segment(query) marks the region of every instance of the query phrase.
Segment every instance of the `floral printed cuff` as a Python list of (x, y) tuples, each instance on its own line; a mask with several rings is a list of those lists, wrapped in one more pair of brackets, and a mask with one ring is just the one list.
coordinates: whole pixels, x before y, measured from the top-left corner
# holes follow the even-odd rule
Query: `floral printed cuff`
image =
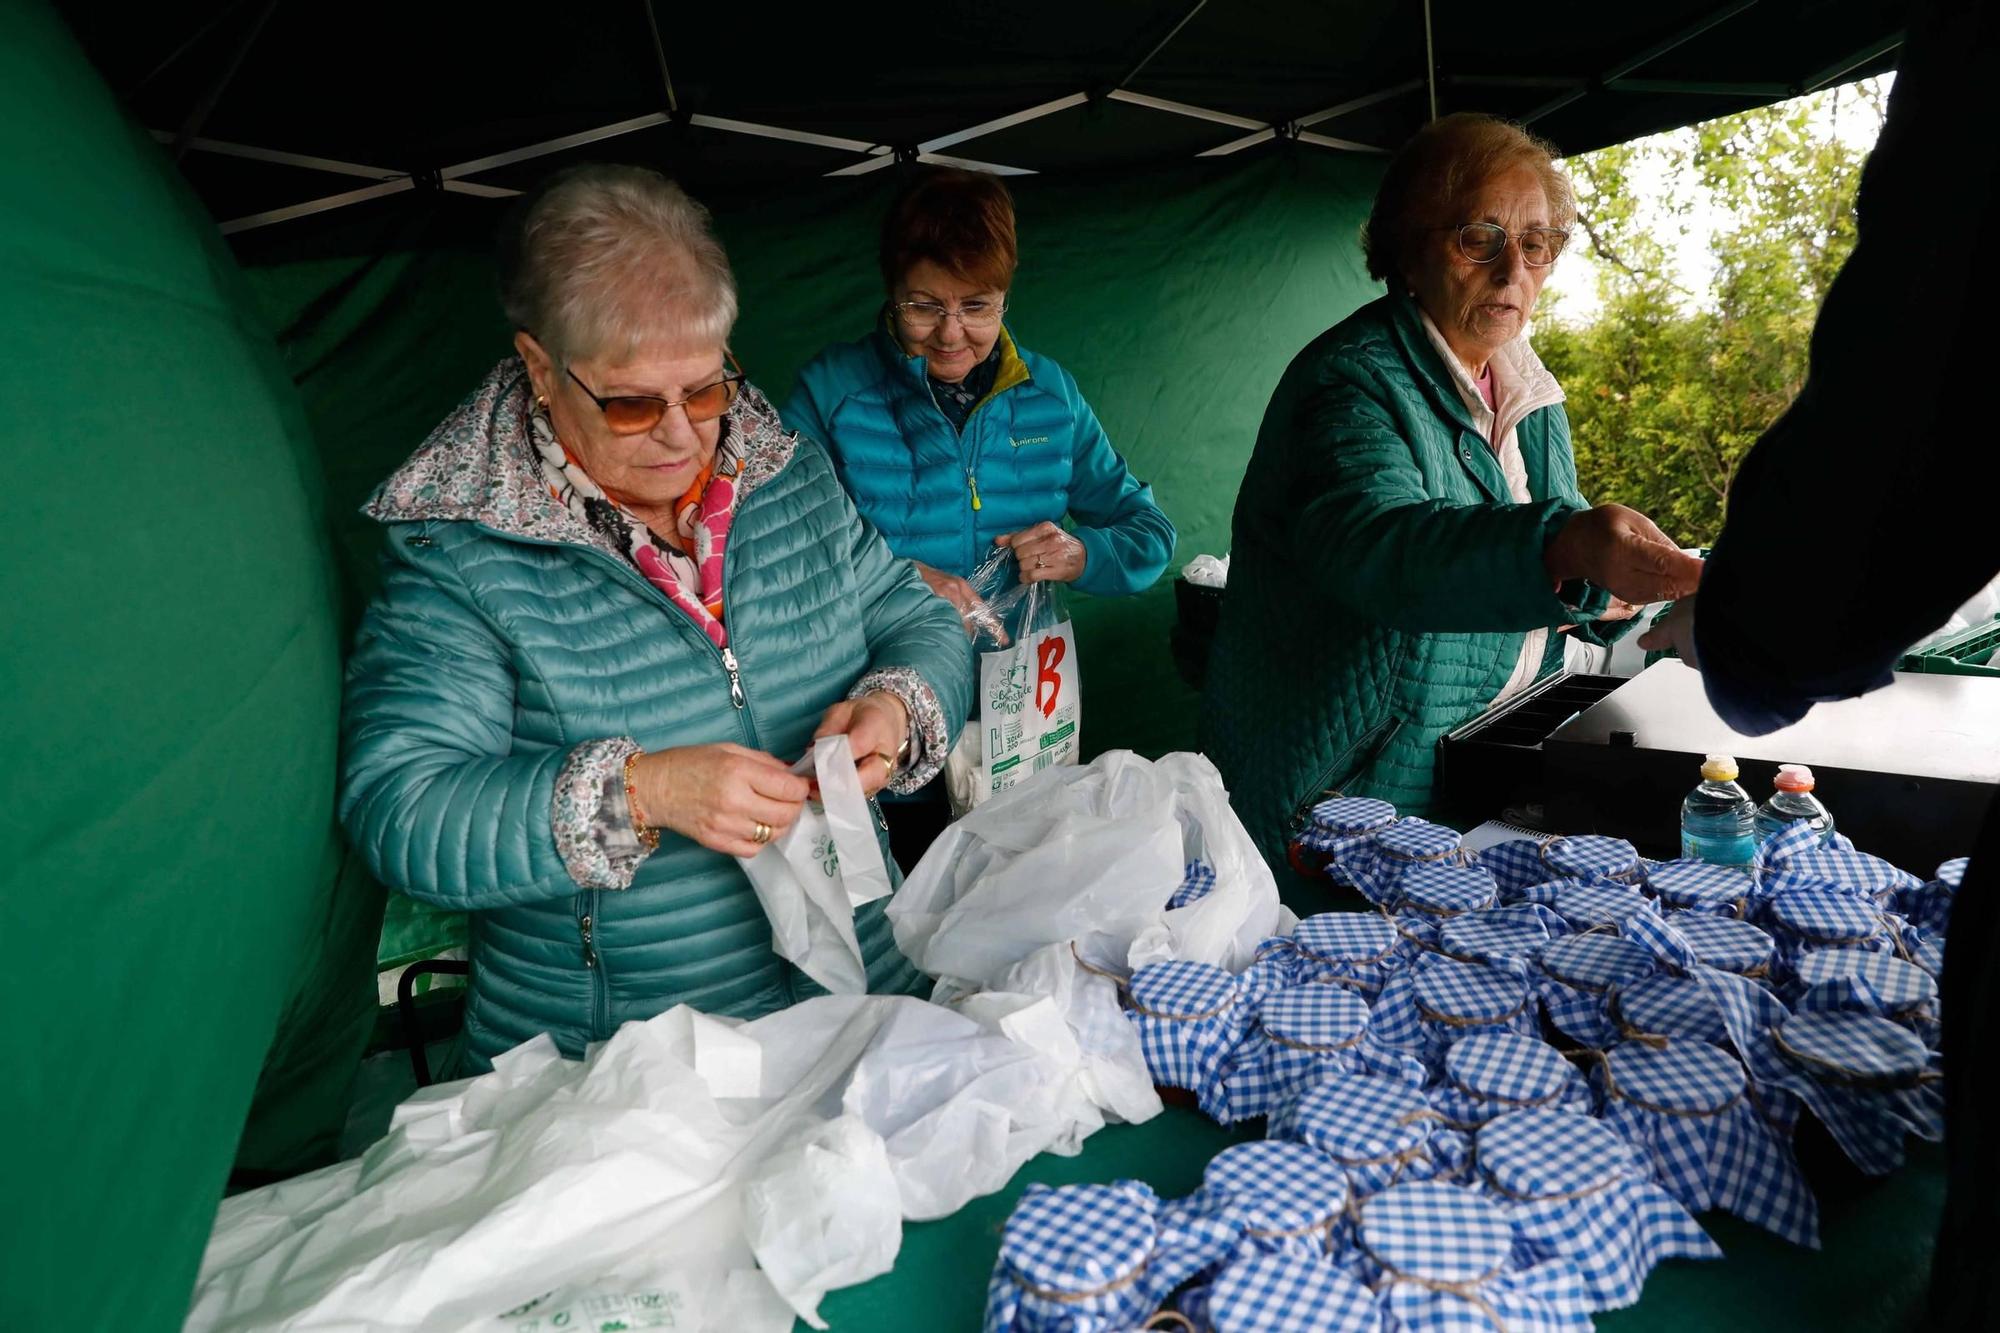
[(941, 769), (949, 752), (948, 731), (942, 709), (932, 689), (914, 668), (900, 667), (878, 669), (865, 673), (848, 694), (850, 700), (875, 692), (891, 693), (905, 704), (910, 719), (909, 752), (888, 785), (888, 789), (899, 794), (912, 794), (932, 780)]
[(624, 768), (627, 758), (641, 749), (632, 739), (623, 737), (586, 742), (572, 749), (556, 779), (551, 821), (557, 850), (572, 879), (584, 889), (627, 889), (650, 850), (637, 837), (625, 789)]

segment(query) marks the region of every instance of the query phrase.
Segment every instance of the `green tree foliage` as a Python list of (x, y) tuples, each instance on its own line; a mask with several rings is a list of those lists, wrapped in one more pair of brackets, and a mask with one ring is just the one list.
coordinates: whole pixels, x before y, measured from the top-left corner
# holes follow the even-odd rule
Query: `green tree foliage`
[[(1640, 508), (1683, 544), (1706, 544), (1720, 529), (1728, 487), (1738, 462), (1802, 387), (1816, 309), (1854, 243), (1854, 198), (1871, 136), (1835, 132), (1844, 119), (1852, 127), (1857, 99), (1879, 130), (1887, 92), (1872, 80), (1568, 160), (1581, 211), (1577, 239), (1594, 256), (1600, 310), (1587, 322), (1565, 320), (1560, 301), (1537, 324), (1535, 346), (1567, 390), (1580, 478), (1590, 499)], [(1707, 243), (1714, 277), (1702, 291), (1685, 286), (1674, 257), (1694, 222), (1712, 223)]]

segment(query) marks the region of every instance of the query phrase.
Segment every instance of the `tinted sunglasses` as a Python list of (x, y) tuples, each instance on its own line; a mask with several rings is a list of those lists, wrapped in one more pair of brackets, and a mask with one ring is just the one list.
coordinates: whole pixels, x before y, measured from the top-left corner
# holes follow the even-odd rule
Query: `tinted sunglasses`
[(651, 431), (660, 423), (670, 408), (678, 406), (683, 408), (691, 425), (722, 416), (737, 398), (745, 378), (734, 358), (726, 353), (731, 369), (721, 379), (696, 389), (681, 400), (669, 400), (652, 396), (627, 395), (606, 397), (598, 395), (566, 365), (566, 373), (600, 409), (610, 430), (617, 435), (634, 435)]

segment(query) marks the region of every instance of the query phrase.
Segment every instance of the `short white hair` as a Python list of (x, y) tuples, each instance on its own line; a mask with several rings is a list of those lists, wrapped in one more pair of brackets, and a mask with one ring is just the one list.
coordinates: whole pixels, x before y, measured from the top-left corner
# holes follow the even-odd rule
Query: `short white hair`
[(725, 252), (711, 230), (709, 211), (660, 173), (639, 166), (595, 164), (564, 169), (544, 182), (521, 204), (502, 237), (499, 261), (502, 305), (514, 328), (526, 331), (562, 363), (604, 355), (623, 361), (649, 343), (689, 351), (725, 347), (738, 312), (737, 292)]

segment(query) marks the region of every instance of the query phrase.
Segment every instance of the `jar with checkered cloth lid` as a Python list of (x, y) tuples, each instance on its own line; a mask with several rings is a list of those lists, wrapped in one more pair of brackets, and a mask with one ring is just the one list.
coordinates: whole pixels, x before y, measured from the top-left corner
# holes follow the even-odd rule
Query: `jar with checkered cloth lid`
[(1382, 1320), (1375, 1293), (1326, 1259), (1288, 1253), (1253, 1255), (1231, 1263), (1203, 1290), (1197, 1327), (1205, 1333), (1381, 1333)]
[(1542, 859), (1549, 868), (1549, 878), (1562, 878), (1593, 882), (1614, 882), (1632, 884), (1640, 882), (1643, 867), (1638, 853), (1631, 843), (1619, 838), (1596, 835), (1565, 836), (1542, 844)]
[(1438, 1180), (1398, 1185), (1360, 1203), (1355, 1226), (1359, 1274), (1381, 1295), (1388, 1327), (1420, 1333), (1481, 1329), (1532, 1330), (1560, 1333), (1590, 1330), (1589, 1303), (1580, 1271), (1566, 1259), (1551, 1259), (1526, 1265), (1517, 1262), (1515, 1226), (1495, 1202), (1472, 1189)]
[(1777, 894), (1768, 900), (1765, 923), (1776, 943), (1776, 979), (1781, 994), (1795, 997), (1799, 965), (1808, 952), (1836, 948), (1888, 953), (1894, 951), (1895, 939), (1886, 928), (1883, 916), (1869, 901), (1840, 891), (1816, 887), (1802, 887)]
[(1547, 1042), (1512, 1032), (1490, 1032), (1467, 1037), (1451, 1046), (1444, 1056), (1442, 1081), (1430, 1092), (1431, 1103), (1450, 1128), (1470, 1133), (1498, 1116), (1525, 1109), (1553, 1109), (1587, 1116), (1594, 1111), (1594, 1098), (1584, 1077)]
[(1804, 1011), (1788, 1015), (1732, 1013), (1731, 1031), (1760, 1085), (1784, 1090), (1810, 1109), (1853, 1163), (1866, 1174), (1883, 1175), (1903, 1164), (1907, 1135), (1935, 1141), (1943, 1135), (1941, 1060), (1913, 1033), (1889, 1019), (1860, 1011)]
[(1234, 1145), (1212, 1158), (1203, 1174), (1202, 1189), (1217, 1200), (1243, 1228), (1237, 1254), (1287, 1252), (1322, 1258), (1338, 1254), (1347, 1240), (1344, 1228), (1349, 1189), (1345, 1171), (1317, 1150), (1297, 1141), (1268, 1140)]
[(1948, 924), (1953, 897), (1962, 882), (1969, 863), (1968, 857), (1956, 857), (1940, 864), (1931, 878), (1911, 886), (1907, 885), (1897, 892), (1894, 910), (1905, 919), (1912, 934), (1908, 949), (1913, 955), (1922, 944), (1935, 940), (1941, 942)]
[(1149, 1187), (1137, 1181), (1059, 1187), (1029, 1184), (1006, 1224), (987, 1296), (982, 1333), (1124, 1333), (1142, 1326), (1180, 1283), (1230, 1254), (1238, 1238), (1226, 1220), (1161, 1202)]
[(1515, 1031), (1527, 1035), (1538, 1035), (1538, 1019), (1526, 970), (1517, 965), (1461, 963), (1438, 954), (1428, 954), (1391, 979), (1375, 1009), (1372, 1030), (1376, 1042), (1391, 1049), (1411, 1052), (1435, 1072), (1447, 1048), (1456, 1041), (1480, 1031)]
[(1127, 1016), (1137, 1029), (1148, 1069), (1157, 1085), (1193, 1092), (1203, 1113), (1220, 1121), (1227, 1114), (1222, 1079), (1228, 1059), (1243, 1038), (1255, 1016), (1244, 999), (1238, 979), (1220, 967), (1188, 960), (1171, 960), (1139, 968), (1130, 982)]
[(1775, 956), (1775, 944), (1768, 932), (1751, 922), (1718, 915), (1680, 913), (1671, 924), (1702, 965), (1755, 980), (1768, 978)]
[(1657, 1045), (1673, 1042), (1704, 1042), (1724, 1046), (1730, 1041), (1719, 1006), (1707, 985), (1697, 977), (1663, 972), (1639, 978), (1612, 991), (1607, 1012), (1620, 1040), (1632, 1040)]
[(1333, 797), (1314, 804), (1289, 850), (1294, 868), (1309, 876), (1324, 875), (1342, 888), (1352, 886), (1335, 861), (1337, 856), (1398, 819), (1396, 808), (1391, 803), (1369, 798)]
[(1799, 888), (1819, 888), (1852, 894), (1883, 910), (1892, 907), (1900, 890), (1921, 887), (1922, 881), (1880, 858), (1857, 850), (1817, 847), (1798, 852), (1766, 872), (1763, 879), (1765, 891), (1774, 897)]
[(1591, 1049), (1604, 1049), (1616, 1043), (1617, 1031), (1608, 1014), (1609, 995), (1615, 988), (1651, 974), (1658, 968), (1655, 958), (1644, 946), (1614, 934), (1574, 934), (1551, 942), (1537, 959), (1536, 990), (1552, 1024), (1572, 1040)]
[(1410, 1058), (1406, 1070), (1393, 1053), (1377, 1050), (1367, 1040), (1369, 1009), (1361, 997), (1338, 986), (1309, 982), (1264, 994), (1255, 1001), (1257, 1021), (1232, 1054), (1223, 1075), (1222, 1118), (1225, 1124), (1268, 1114), (1329, 1074), (1346, 1071), (1387, 1073), (1421, 1085), (1425, 1073), (1420, 1063)]
[(1337, 1074), (1308, 1089), (1272, 1116), (1267, 1131), (1271, 1137), (1305, 1144), (1329, 1158), (1346, 1173), (1352, 1197), (1373, 1193), (1399, 1180), (1430, 1177), (1438, 1168), (1432, 1140), (1442, 1121), (1420, 1091), (1400, 1082), (1358, 1074)]
[(1567, 925), (1540, 905), (1517, 905), (1466, 913), (1442, 923), (1438, 930), (1437, 951), (1464, 963), (1529, 963), (1548, 942), (1553, 933), (1567, 932)]
[(1937, 1046), (1935, 1007), (1939, 994), (1936, 980), (1918, 966), (1891, 955), (1847, 949), (1813, 951), (1801, 959), (1797, 978), (1803, 992), (1793, 1007), (1801, 1012), (1811, 1010), (1851, 1010), (1893, 1019), (1909, 1027), (1931, 1047)]
[(1646, 1156), (1656, 1181), (1693, 1214), (1718, 1207), (1797, 1244), (1818, 1247), (1817, 1206), (1792, 1153), (1789, 1122), (1773, 1123), (1754, 1093), (1744, 1067), (1730, 1053), (1707, 1043), (1668, 1043), (1665, 1047), (1626, 1041), (1606, 1052), (1594, 1073), (1601, 1099), (1601, 1120)]
[(1581, 1274), (1585, 1294), (1593, 1310), (1618, 1309), (1635, 1303), (1651, 1270), (1666, 1259), (1720, 1259), (1723, 1253), (1682, 1205), (1653, 1181), (1643, 1158), (1614, 1131), (1596, 1121), (1556, 1110), (1515, 1110), (1492, 1120), (1476, 1135), (1474, 1155), (1479, 1186), (1514, 1224), (1518, 1258), (1569, 1261)]
[(1194, 904), (1205, 898), (1216, 887), (1217, 875), (1213, 866), (1204, 861), (1194, 860), (1186, 864), (1182, 884), (1169, 899), (1167, 904), (1168, 910), (1177, 910)]
[(1397, 947), (1397, 932), (1385, 917), (1374, 911), (1330, 911), (1302, 918), (1291, 936), (1267, 941), (1260, 946), (1253, 969), (1270, 969), (1286, 983), (1325, 982), (1352, 989), (1371, 1003), (1381, 990)]
[(1575, 931), (1621, 927), (1630, 917), (1655, 910), (1640, 889), (1623, 883), (1566, 880), (1554, 882), (1549, 905)]
[(1655, 897), (1663, 909), (1741, 916), (1754, 889), (1753, 880), (1743, 869), (1693, 860), (1675, 860), (1652, 865), (1645, 873), (1644, 888)]
[(1380, 829), (1349, 845), (1334, 858), (1333, 868), (1372, 903), (1392, 910), (1399, 900), (1402, 876), (1413, 866), (1463, 866), (1466, 862), (1461, 836), (1453, 829), (1416, 818), (1406, 818)]

